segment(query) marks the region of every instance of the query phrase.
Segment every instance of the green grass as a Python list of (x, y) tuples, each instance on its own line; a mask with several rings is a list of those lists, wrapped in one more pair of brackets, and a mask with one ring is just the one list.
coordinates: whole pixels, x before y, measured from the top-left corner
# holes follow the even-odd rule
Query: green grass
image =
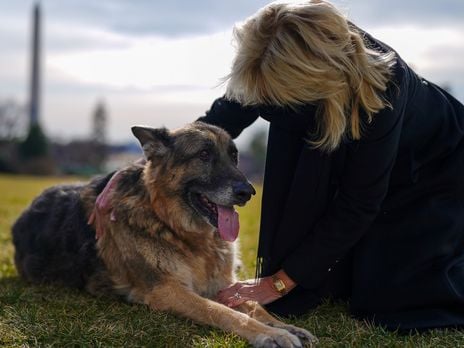
[[(155, 313), (140, 305), (132, 305), (103, 298), (95, 298), (77, 291), (50, 286), (32, 286), (26, 284), (18, 278), (13, 262), (13, 247), (11, 241), (10, 227), (20, 213), (38, 193), (46, 187), (70, 179), (59, 179), (5, 176), (0, 176), (0, 346), (11, 347), (210, 347), (247, 347), (246, 342), (235, 335), (199, 325), (187, 320), (164, 313)], [(326, 303), (313, 312), (302, 318), (291, 320), (292, 323), (310, 330), (320, 338), (320, 347), (464, 347), (464, 332), (452, 330), (435, 330), (425, 334), (403, 335), (387, 332), (350, 318), (343, 303)], [(241, 223), (241, 249), (244, 268), (242, 276), (246, 277), (253, 276), (259, 220), (260, 198), (259, 193), (246, 207), (240, 209)]]

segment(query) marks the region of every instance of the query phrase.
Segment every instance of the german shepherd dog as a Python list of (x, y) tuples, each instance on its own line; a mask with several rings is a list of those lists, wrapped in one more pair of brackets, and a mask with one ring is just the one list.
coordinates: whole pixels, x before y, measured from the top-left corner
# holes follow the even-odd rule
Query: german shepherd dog
[(114, 213), (105, 217), (107, 229), (96, 241), (95, 226), (87, 224), (98, 196), (110, 179), (111, 175), (80, 185), (57, 186), (44, 191), (19, 218), (13, 227), (16, 266), (21, 276), (27, 281), (38, 283), (51, 282), (84, 289), (94, 295), (118, 294), (131, 302), (145, 304), (157, 311), (169, 311), (201, 323), (214, 326), (238, 334), (257, 347), (297, 347), (315, 342), (315, 338), (306, 330), (279, 321), (254, 302), (247, 302), (235, 310), (214, 301), (217, 292), (236, 281), (235, 268), (237, 261), (234, 244), (238, 231), (238, 215), (232, 206), (245, 204), (255, 191), (237, 167), (237, 150), (229, 135), (219, 127), (196, 122), (171, 132), (164, 128), (133, 127), (132, 131), (141, 144), (147, 161), (143, 166), (135, 164), (122, 170), (109, 199)]

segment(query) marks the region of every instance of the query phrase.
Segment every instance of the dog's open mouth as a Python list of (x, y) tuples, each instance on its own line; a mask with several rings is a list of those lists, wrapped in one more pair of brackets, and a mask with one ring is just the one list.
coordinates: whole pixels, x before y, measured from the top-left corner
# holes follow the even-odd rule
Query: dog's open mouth
[(232, 206), (223, 206), (215, 203), (210, 200), (204, 195), (200, 193), (193, 193), (191, 196), (191, 200), (196, 210), (207, 219), (210, 224), (217, 228), (222, 239), (231, 242), (237, 238), (239, 231), (239, 221), (238, 214)]

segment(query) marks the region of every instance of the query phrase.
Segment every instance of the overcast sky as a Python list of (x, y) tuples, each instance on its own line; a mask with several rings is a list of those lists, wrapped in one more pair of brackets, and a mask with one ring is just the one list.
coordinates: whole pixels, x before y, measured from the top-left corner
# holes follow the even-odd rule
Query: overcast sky
[[(228, 73), (234, 52), (231, 42), (231, 31), (235, 22), (243, 20), (268, 2), (260, 0), (172, 0), (168, 1), (146, 0), (42, 0), (44, 56), (42, 90), (42, 122), (49, 136), (63, 140), (85, 136), (90, 132), (92, 111), (99, 99), (105, 101), (110, 117), (108, 136), (113, 143), (130, 139), (130, 126), (136, 124), (177, 127), (193, 120), (204, 112), (215, 98), (223, 94), (224, 88), (218, 85), (221, 78)], [(436, 83), (449, 85), (457, 99), (464, 100), (464, 0), (425, 1), (421, 0), (333, 0), (335, 4), (356, 24), (391, 46), (423, 76)], [(13, 98), (25, 104), (28, 98), (29, 58), (32, 0), (0, 1), (0, 99)]]

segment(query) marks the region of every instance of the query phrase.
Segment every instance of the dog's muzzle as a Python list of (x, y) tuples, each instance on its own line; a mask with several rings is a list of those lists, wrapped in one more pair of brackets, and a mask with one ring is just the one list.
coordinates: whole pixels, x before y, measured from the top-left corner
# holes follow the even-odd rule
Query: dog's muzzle
[(254, 188), (249, 182), (245, 181), (239, 181), (232, 184), (232, 190), (234, 197), (240, 204), (244, 204), (245, 203), (251, 199), (251, 196), (256, 194), (256, 192)]

